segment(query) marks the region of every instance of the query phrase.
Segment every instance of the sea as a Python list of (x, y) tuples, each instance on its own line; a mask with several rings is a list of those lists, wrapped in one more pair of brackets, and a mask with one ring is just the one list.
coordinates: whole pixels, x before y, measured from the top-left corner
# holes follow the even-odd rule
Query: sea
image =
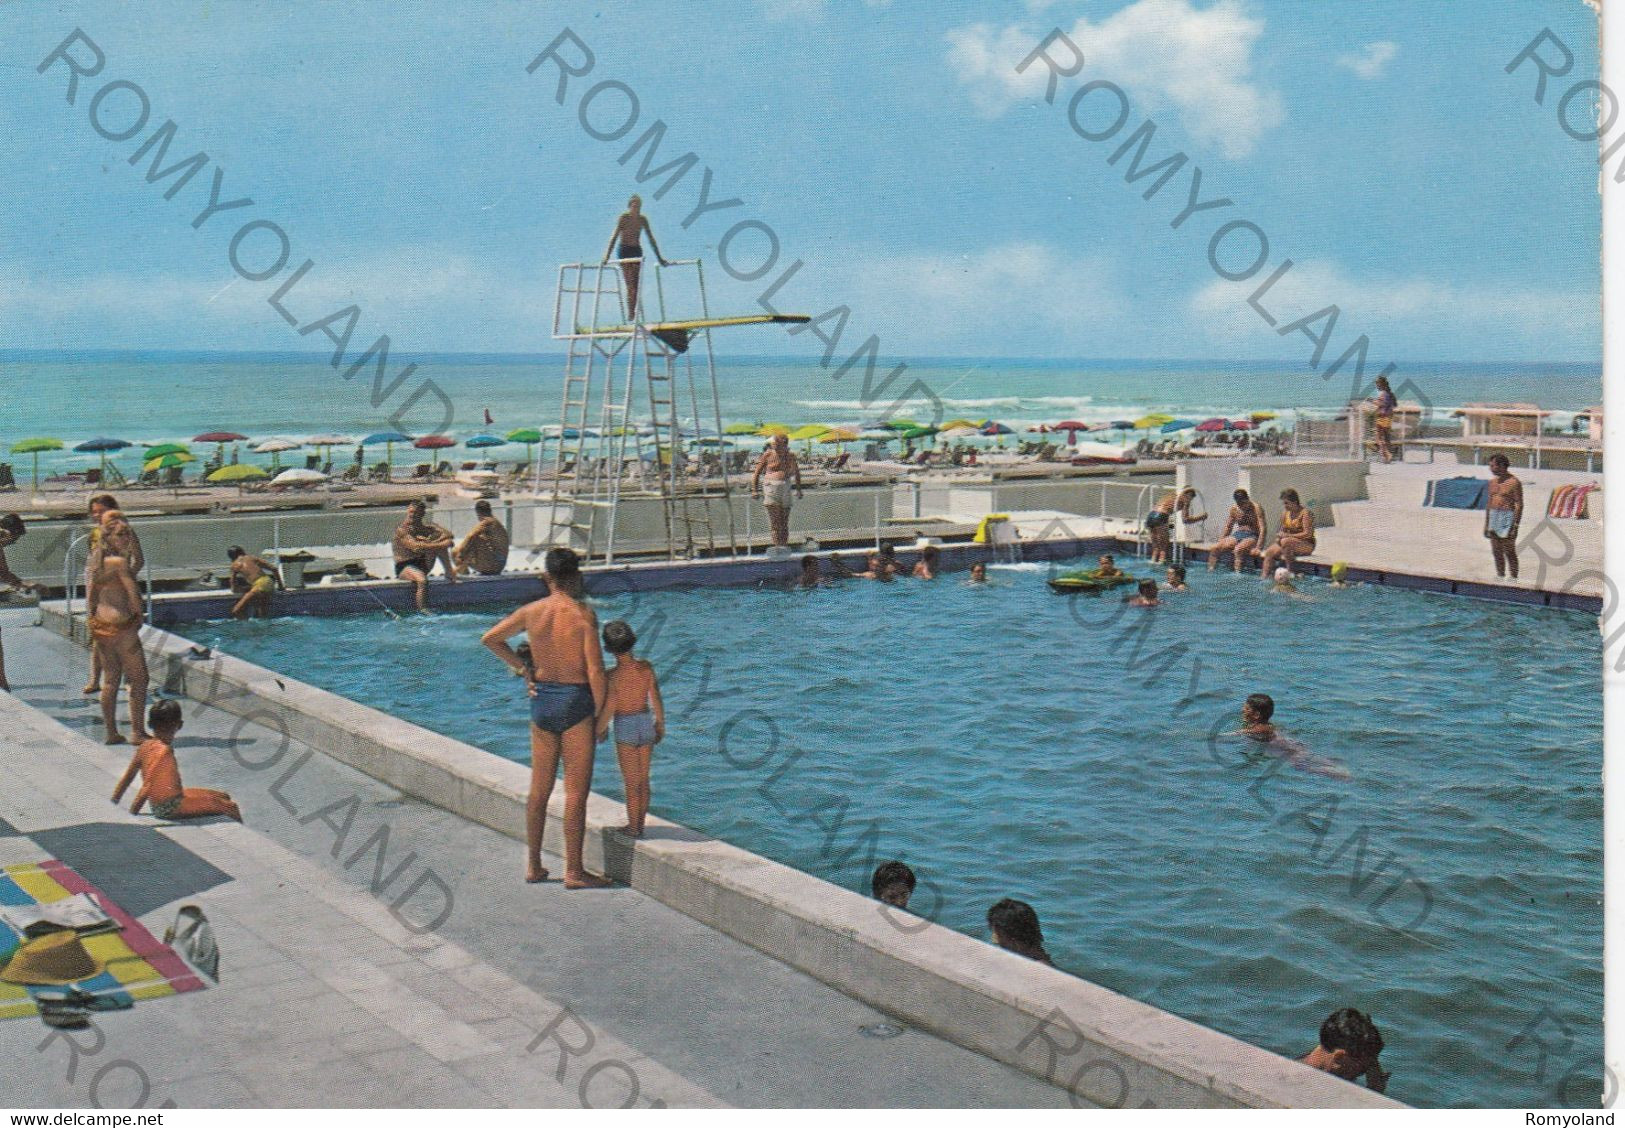
[[(3, 455), (13, 444), (29, 438), (59, 438), (66, 449), (40, 457), (41, 474), (93, 467), (99, 456), (70, 449), (91, 438), (112, 437), (138, 444), (188, 440), (207, 431), (233, 431), (258, 440), (334, 434), (358, 438), (390, 429), (414, 435), (440, 432), (460, 441), (481, 433), (498, 435), (560, 421), (563, 355), (428, 354), (391, 358), (385, 380), (376, 384), (372, 364), (349, 380), (326, 353), (84, 352), (0, 351), (0, 457), (9, 457), (22, 477), (32, 465), (31, 455)], [(1351, 374), (1322, 375), (1281, 362), (906, 358), (906, 371), (886, 384), (898, 360), (885, 357), (868, 383), (861, 364), (843, 374), (813, 358), (718, 357), (716, 375), (723, 423), (867, 424), (892, 416), (931, 422), (996, 419), (1017, 431), (1069, 419), (1100, 425), (1159, 412), (1196, 421), (1271, 411), (1285, 427), (1299, 414), (1333, 412), (1351, 398)], [(1436, 363), (1410, 364), (1392, 377), (1401, 399), (1430, 404), (1435, 416), (1471, 402), (1526, 402), (1555, 410), (1550, 425), (1567, 428), (1575, 413), (1601, 402), (1601, 366), (1589, 363)], [(709, 376), (697, 349), (695, 373), (703, 395)], [(392, 389), (391, 384), (408, 363), (417, 366)], [(502, 460), (510, 451), (498, 447), (487, 453)], [(131, 450), (119, 460), (132, 465), (139, 453)], [(713, 427), (706, 408), (699, 423)]]

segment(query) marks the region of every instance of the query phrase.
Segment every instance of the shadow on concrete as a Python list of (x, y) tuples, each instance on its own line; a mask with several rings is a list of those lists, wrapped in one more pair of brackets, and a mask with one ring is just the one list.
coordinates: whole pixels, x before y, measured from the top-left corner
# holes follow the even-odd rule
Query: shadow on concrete
[(0, 837), (7, 837), (20, 836), (21, 832), (18, 829), (3, 818), (0, 818)]
[(88, 823), (31, 833), (34, 842), (95, 885), (133, 916), (139, 916), (171, 903), (232, 881), (231, 876), (148, 826), (110, 823)]

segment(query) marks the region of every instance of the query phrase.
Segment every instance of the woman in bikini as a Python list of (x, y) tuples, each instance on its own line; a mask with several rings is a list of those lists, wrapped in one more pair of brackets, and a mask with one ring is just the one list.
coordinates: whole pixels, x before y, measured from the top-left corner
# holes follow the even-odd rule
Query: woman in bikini
[[(550, 594), (515, 611), (486, 632), (481, 641), (512, 670), (526, 678), (530, 704), (532, 772), (526, 811), (527, 882), (542, 882), (549, 876), (540, 856), (548, 804), (561, 758), (564, 766), (564, 886), (568, 889), (607, 886), (608, 881), (586, 872), (582, 861), (586, 808), (593, 772), (595, 720), (607, 700), (605, 667), (594, 612), (583, 603), (579, 559), (575, 551), (563, 547), (549, 549), (543, 564)], [(532, 658), (528, 665), (507, 641), (523, 632)]]
[(1302, 503), (1296, 490), (1288, 487), (1279, 494), (1284, 507), (1279, 531), (1275, 543), (1262, 553), (1260, 577), (1268, 579), (1278, 558), (1282, 566), (1290, 570), (1298, 557), (1312, 554), (1316, 546), (1313, 514)]
[(608, 262), (612, 252), (617, 252), (624, 278), (627, 299), (628, 321), (636, 321), (642, 258), (641, 235), (647, 232), (652, 252), (661, 266), (669, 265), (660, 252), (647, 217), (641, 211), (641, 196), (633, 195), (629, 201), (627, 210), (618, 217), (603, 259)]
[(118, 555), (103, 555), (87, 595), (88, 622), (102, 670), (101, 709), (108, 745), (125, 744), (127, 739), (118, 732), (116, 716), (118, 691), (121, 679), (129, 682), (129, 708), (132, 736), (138, 744), (149, 738), (144, 726), (148, 682), (148, 672), (140, 638), (144, 615), (142, 602), (126, 559)]

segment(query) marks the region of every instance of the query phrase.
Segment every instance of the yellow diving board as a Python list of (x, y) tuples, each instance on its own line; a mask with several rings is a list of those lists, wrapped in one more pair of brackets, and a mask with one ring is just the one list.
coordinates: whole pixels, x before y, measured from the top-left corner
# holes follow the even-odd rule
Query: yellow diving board
[[(651, 323), (641, 327), (670, 348), (679, 353), (686, 352), (693, 333), (716, 328), (765, 324), (804, 324), (811, 320), (810, 315), (776, 313), (702, 318)], [(622, 325), (600, 330), (601, 335), (630, 335), (635, 327)]]

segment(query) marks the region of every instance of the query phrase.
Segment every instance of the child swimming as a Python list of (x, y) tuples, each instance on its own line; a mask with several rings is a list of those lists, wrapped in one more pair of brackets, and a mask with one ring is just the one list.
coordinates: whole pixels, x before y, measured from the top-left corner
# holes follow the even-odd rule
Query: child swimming
[(604, 707), (598, 718), (597, 739), (604, 740), (613, 725), (617, 754), (623, 774), (628, 822), (621, 830), (632, 837), (642, 837), (650, 800), (650, 763), (654, 745), (664, 738), (664, 707), (654, 667), (631, 654), (637, 639), (631, 627), (620, 619), (607, 624), (602, 631), (605, 649), (616, 658), (616, 665), (607, 673), (608, 688)]
[(1168, 566), (1166, 573), (1166, 580), (1164, 586), (1164, 590), (1172, 592), (1188, 592), (1187, 573), (1184, 565), (1174, 564)]
[(1123, 601), (1130, 606), (1146, 608), (1154, 608), (1159, 606), (1158, 587), (1155, 581), (1150, 579), (1143, 579), (1138, 582), (1137, 594), (1128, 598)]
[(1352, 778), (1347, 770), (1336, 761), (1314, 755), (1301, 742), (1281, 734), (1273, 722), (1275, 703), (1270, 695), (1263, 693), (1253, 693), (1244, 701), (1241, 714), (1242, 724), (1239, 734), (1259, 743), (1267, 754), (1284, 760), (1300, 770), (1344, 780)]

